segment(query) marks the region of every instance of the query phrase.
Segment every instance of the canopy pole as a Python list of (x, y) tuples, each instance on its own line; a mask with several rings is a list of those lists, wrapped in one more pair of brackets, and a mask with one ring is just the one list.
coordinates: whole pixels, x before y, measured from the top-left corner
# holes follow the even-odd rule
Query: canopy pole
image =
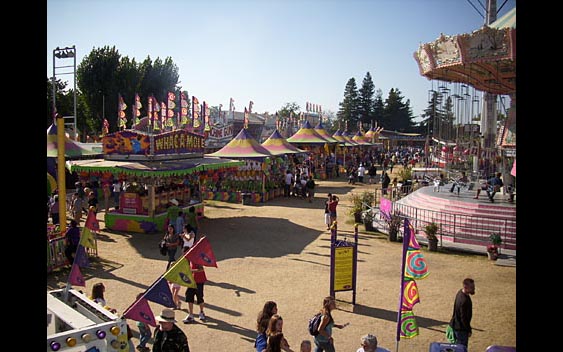
[(57, 170), (58, 173), (57, 178), (57, 182), (59, 205), (59, 223), (61, 233), (64, 234), (66, 231), (66, 197), (65, 164), (65, 141), (64, 120), (62, 115), (57, 113), (56, 115), (57, 135), (57, 147), (58, 155), (57, 163), (58, 161)]

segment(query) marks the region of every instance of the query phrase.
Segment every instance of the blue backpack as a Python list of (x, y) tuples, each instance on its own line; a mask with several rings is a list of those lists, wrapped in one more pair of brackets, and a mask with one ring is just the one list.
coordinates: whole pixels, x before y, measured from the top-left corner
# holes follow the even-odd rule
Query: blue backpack
[(320, 324), (322, 315), (321, 313), (317, 313), (309, 320), (308, 327), (309, 333), (313, 336), (317, 336), (319, 333), (318, 329), (319, 329)]

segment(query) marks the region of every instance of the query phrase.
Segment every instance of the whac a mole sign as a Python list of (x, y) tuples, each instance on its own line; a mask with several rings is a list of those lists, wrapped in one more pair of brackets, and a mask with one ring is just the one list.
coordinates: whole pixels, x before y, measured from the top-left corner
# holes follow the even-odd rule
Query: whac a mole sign
[(120, 131), (104, 136), (102, 141), (104, 155), (153, 155), (197, 153), (203, 153), (204, 149), (204, 139), (203, 135), (198, 134), (181, 129), (153, 135), (139, 131), (129, 130)]

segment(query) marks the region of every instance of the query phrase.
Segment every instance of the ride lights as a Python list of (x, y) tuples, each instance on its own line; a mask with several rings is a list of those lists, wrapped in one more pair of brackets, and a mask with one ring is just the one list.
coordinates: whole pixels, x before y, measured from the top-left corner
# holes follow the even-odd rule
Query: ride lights
[(97, 335), (98, 339), (104, 339), (106, 336), (106, 332), (103, 330), (97, 330), (96, 333), (96, 337)]
[(112, 340), (110, 344), (113, 348), (117, 350), (120, 349), (121, 345), (119, 341), (117, 340)]
[(77, 342), (76, 338), (70, 337), (69, 337), (66, 339), (66, 343), (68, 347), (74, 347), (77, 343)]
[(55, 341), (51, 341), (50, 343), (50, 347), (52, 351), (57, 351), (61, 348), (61, 344), (59, 342)]
[(118, 326), (114, 326), (110, 328), (110, 332), (115, 336), (119, 335), (120, 331), (121, 331), (119, 327)]
[(87, 333), (85, 333), (81, 335), (81, 338), (84, 343), (88, 343), (94, 339), (94, 338), (91, 334)]

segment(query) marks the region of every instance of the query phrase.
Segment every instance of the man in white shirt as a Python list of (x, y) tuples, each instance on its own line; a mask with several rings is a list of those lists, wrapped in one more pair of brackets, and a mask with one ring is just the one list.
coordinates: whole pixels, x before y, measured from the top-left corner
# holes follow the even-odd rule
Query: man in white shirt
[(285, 177), (284, 198), (285, 197), (289, 197), (291, 192), (291, 187), (293, 180), (293, 175), (290, 170), (287, 170)]
[(384, 348), (378, 347), (377, 348), (378, 342), (376, 336), (375, 336), (371, 334), (367, 334), (367, 335), (361, 337), (361, 347), (355, 352), (391, 352), (388, 350)]

